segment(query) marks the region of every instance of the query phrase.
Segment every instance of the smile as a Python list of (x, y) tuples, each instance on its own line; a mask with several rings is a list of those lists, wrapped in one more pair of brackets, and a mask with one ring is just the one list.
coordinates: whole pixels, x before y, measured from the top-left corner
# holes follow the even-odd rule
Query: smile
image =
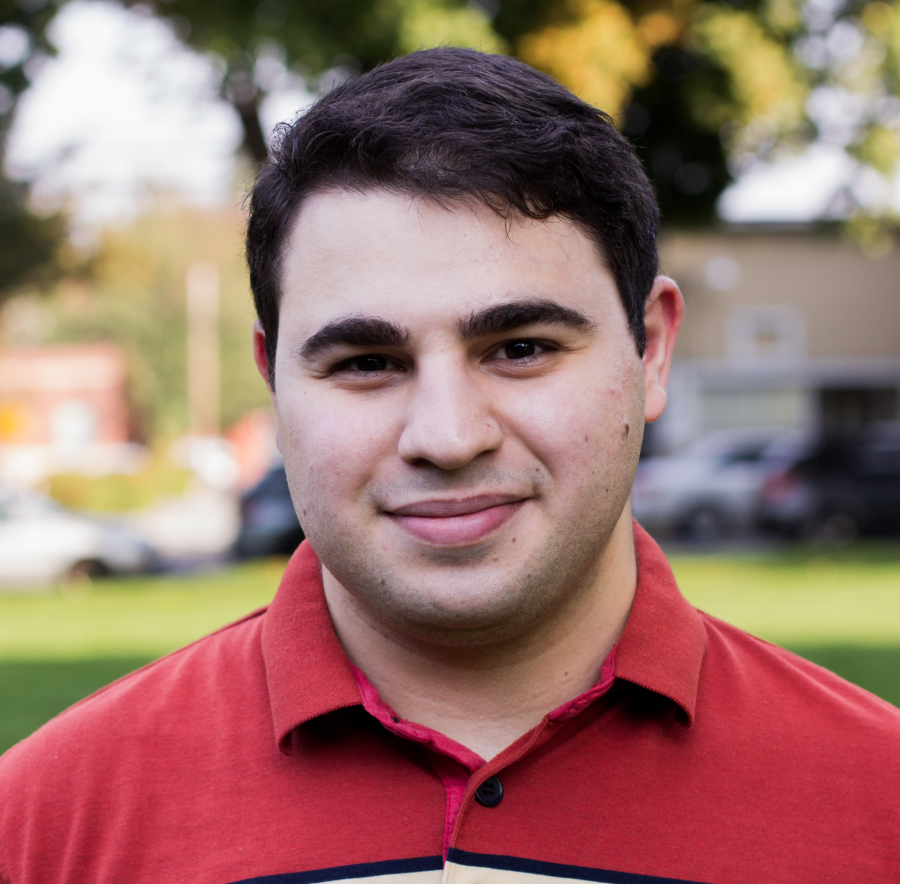
[(498, 529), (513, 517), (524, 504), (526, 500), (503, 495), (484, 495), (458, 500), (436, 500), (416, 502), (389, 510), (387, 514), (399, 527), (419, 540), (433, 545), (450, 546), (470, 544), (479, 542)]

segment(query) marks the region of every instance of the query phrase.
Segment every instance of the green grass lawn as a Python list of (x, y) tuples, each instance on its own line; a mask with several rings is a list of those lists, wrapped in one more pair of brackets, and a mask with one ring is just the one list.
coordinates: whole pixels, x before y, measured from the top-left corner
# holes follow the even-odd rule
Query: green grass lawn
[[(114, 679), (267, 603), (275, 592), (285, 562), (272, 560), (191, 575), (98, 581), (89, 594), (0, 594), (0, 752), (7, 748), (67, 706)], [(671, 561), (682, 590), (697, 607), (798, 652), (900, 706), (900, 544), (858, 544), (848, 549), (827, 554), (801, 549), (758, 553), (672, 554)]]
[(801, 548), (755, 554), (671, 555), (670, 560), (682, 591), (696, 607), (802, 655), (900, 707), (900, 543), (861, 543), (846, 550), (824, 552)]
[(157, 576), (96, 582), (90, 592), (0, 595), (0, 753), (68, 706), (119, 677), (267, 604), (275, 593), (285, 560), (271, 560), (184, 576)]
[(95, 581), (90, 592), (0, 595), (0, 660), (62, 660), (122, 657), (156, 658), (174, 650), (270, 602), (277, 588), (286, 560), (267, 560), (187, 575), (166, 575)]

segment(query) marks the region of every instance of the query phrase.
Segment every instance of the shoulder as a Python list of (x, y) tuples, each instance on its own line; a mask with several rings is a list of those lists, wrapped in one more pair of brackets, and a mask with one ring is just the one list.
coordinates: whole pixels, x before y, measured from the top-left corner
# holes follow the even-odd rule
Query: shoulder
[(737, 737), (743, 731), (770, 740), (769, 750), (781, 745), (802, 746), (807, 754), (819, 752), (835, 761), (874, 763), (881, 753), (889, 751), (894, 755), (888, 763), (900, 775), (900, 709), (808, 660), (701, 612), (708, 639), (707, 650), (701, 670), (698, 717), (718, 716), (721, 726)]
[[(262, 650), (262, 632), (267, 613), (261, 610), (123, 678), (65, 711), (0, 758), (0, 878), (19, 881), (106, 880), (109, 861), (123, 866), (111, 876), (118, 881), (130, 861), (152, 869), (160, 837), (172, 848), (177, 832), (188, 833), (221, 817), (222, 806), (242, 807), (250, 800), (249, 787), (265, 779), (279, 764)], [(155, 880), (176, 880), (160, 874)]]
[(257, 700), (265, 690), (264, 666), (260, 649), (260, 634), (266, 611), (265, 607), (169, 655), (147, 665), (101, 689), (67, 709), (0, 757), (0, 805), (21, 782), (21, 778), (36, 775), (42, 780), (48, 771), (64, 767), (70, 771), (83, 767), (93, 768), (109, 761), (108, 752), (120, 757), (142, 741), (157, 740), (167, 733), (198, 731), (221, 719), (224, 708)]
[[(850, 844), (877, 865), (893, 850), (897, 834), (897, 796), (900, 791), (900, 710), (821, 667), (702, 613), (700, 618), (708, 640), (699, 670), (694, 718), (671, 727), (659, 744), (656, 771), (664, 771), (665, 795), (676, 795), (696, 820), (716, 820), (728, 815), (787, 859), (799, 845)], [(644, 779), (648, 792), (658, 787), (660, 780)]]

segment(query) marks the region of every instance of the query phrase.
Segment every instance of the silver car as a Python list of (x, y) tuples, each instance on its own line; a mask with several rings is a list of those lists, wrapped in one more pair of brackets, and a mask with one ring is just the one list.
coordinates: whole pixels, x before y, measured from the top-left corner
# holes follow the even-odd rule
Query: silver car
[(766, 455), (768, 448), (785, 430), (766, 428), (718, 431), (671, 455), (646, 458), (640, 462), (633, 487), (632, 502), (634, 516), (648, 530), (661, 536), (680, 536), (695, 540), (712, 540), (749, 531), (754, 527), (763, 485), (775, 466)]
[(123, 527), (67, 510), (46, 496), (0, 482), (0, 586), (21, 587), (47, 585), (74, 578), (90, 578), (107, 574), (138, 572), (147, 569), (153, 561), (153, 552), (149, 545)]

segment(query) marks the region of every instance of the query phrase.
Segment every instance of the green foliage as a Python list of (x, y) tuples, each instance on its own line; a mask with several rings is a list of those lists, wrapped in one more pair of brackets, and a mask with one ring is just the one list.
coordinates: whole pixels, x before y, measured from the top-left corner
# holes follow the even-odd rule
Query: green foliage
[(67, 473), (51, 476), (48, 481), (48, 492), (55, 499), (70, 509), (104, 512), (121, 512), (142, 510), (160, 498), (181, 495), (186, 491), (191, 474), (178, 468), (160, 451), (159, 455), (150, 460), (146, 468), (135, 474), (115, 474), (97, 477)]
[(867, 165), (879, 172), (885, 177), (890, 176), (895, 168), (900, 157), (900, 141), (898, 133), (882, 125), (871, 125), (856, 144), (852, 146), (851, 153)]
[(10, 182), (0, 174), (0, 301), (10, 295), (19, 287), (27, 283), (45, 285), (55, 279), (61, 271), (56, 257), (66, 234), (63, 219), (58, 215), (45, 218), (36, 216), (25, 208), (25, 187)]
[(764, 0), (760, 3), (758, 13), (760, 18), (767, 28), (774, 34), (778, 34), (789, 37), (797, 33), (803, 25), (801, 10), (803, 0)]
[(176, 435), (187, 427), (186, 384), (186, 343), (184, 309), (179, 302), (175, 280), (157, 277), (154, 272), (143, 284), (128, 285), (125, 280), (106, 279), (91, 288), (90, 297), (83, 302), (59, 298), (54, 301), (53, 308), (57, 323), (54, 339), (61, 342), (84, 341), (109, 341), (122, 347), (127, 355), (130, 394), (137, 411), (140, 436), (149, 439)]
[(240, 53), (252, 59), (261, 43), (272, 41), (284, 46), (290, 62), (315, 75), (337, 64), (348, 62), (367, 69), (396, 55), (429, 45), (479, 45), (496, 39), (485, 14), (465, 0), (306, 0), (292, 4), (281, 0), (168, 0), (156, 6), (158, 14), (173, 20), (178, 31), (194, 46), (218, 53), (232, 65), (246, 63)]
[(633, 90), (630, 103), (623, 115), (623, 129), (635, 145), (654, 185), (664, 224), (686, 227), (708, 225), (715, 216), (716, 201), (723, 190), (732, 181), (719, 133), (698, 121), (697, 107), (710, 92), (721, 96), (719, 100), (727, 100), (728, 85), (724, 75), (699, 64), (698, 60), (679, 47), (663, 47), (653, 54), (655, 75), (649, 84)]
[(716, 100), (710, 92), (705, 101), (695, 100), (695, 115), (708, 130), (717, 131), (729, 124), (762, 129), (770, 136), (794, 131), (803, 122), (807, 83), (788, 45), (767, 31), (760, 19), (754, 13), (708, 4), (693, 14), (688, 38), (693, 49), (727, 74), (729, 79), (729, 101)]
[(0, 0), (0, 25), (17, 29), (28, 38), (27, 48), (18, 62), (7, 67), (0, 67), (0, 303), (25, 283), (47, 284), (59, 274), (57, 256), (65, 237), (65, 226), (61, 216), (41, 217), (31, 214), (26, 205), (26, 186), (9, 180), (2, 171), (4, 141), (10, 126), (16, 99), (29, 84), (26, 68), (41, 57), (51, 54), (52, 50), (45, 38), (46, 25), (56, 11), (57, 3), (20, 3), (13, 0)]
[[(284, 51), (290, 68), (312, 79), (330, 69), (365, 70), (391, 58), (416, 49), (445, 44), (464, 45), (493, 50), (504, 47), (481, 8), (464, 0), (307, 0), (299, 4), (280, 0), (220, 0), (169, 0), (156, 6), (157, 13), (170, 21), (187, 42), (204, 51), (212, 51), (223, 59), (223, 92), (237, 109), (245, 129), (244, 149), (256, 163), (265, 160), (267, 150), (257, 112), (266, 87), (254, 77), (254, 64), (260, 50), (273, 45)], [(140, 0), (125, 0), (127, 5), (147, 5)]]
[[(495, 16), (487, 0), (369, 0), (156, 0), (154, 8), (190, 44), (222, 59), (222, 91), (238, 111), (245, 130), (244, 150), (256, 163), (264, 160), (268, 150), (257, 112), (267, 87), (255, 64), (262, 54), (283, 54), (288, 67), (312, 83), (326, 71), (359, 72), (412, 49), (443, 44), (466, 45), (518, 54), (614, 115), (637, 146), (655, 183), (664, 218), (675, 224), (708, 224), (714, 217), (716, 198), (731, 180), (730, 169), (740, 169), (754, 159), (800, 148), (821, 134), (806, 102), (811, 90), (823, 86), (850, 93), (860, 110), (848, 148), (864, 170), (874, 170), (886, 178), (897, 163), (900, 125), (896, 99), (900, 86), (900, 0), (807, 5), (801, 0), (639, 0), (499, 0)], [(845, 229), (871, 253), (881, 249), (897, 222), (884, 206), (859, 205)], [(44, 51), (46, 25), (56, 3), (26, 4), (40, 11), (27, 13), (10, 0), (1, 0), (4, 12), (32, 34), (35, 51)], [(25, 83), (21, 65), (1, 74), (15, 96)], [(878, 221), (877, 249), (872, 247), (871, 226), (857, 221), (857, 214)], [(848, 39), (860, 42), (857, 52), (839, 50)], [(146, 6), (145, 0), (121, 0), (128, 5)], [(10, 254), (28, 255), (28, 249), (10, 249)]]
[(397, 36), (397, 47), (402, 53), (437, 45), (450, 45), (477, 48), (487, 51), (502, 51), (508, 48), (493, 30), (485, 11), (474, 2), (462, 6), (449, 3), (437, 3), (432, 0), (412, 0), (401, 9), (398, 18), (400, 24)]
[(109, 341), (121, 345), (126, 352), (131, 394), (140, 414), (142, 435), (149, 440), (178, 436), (187, 430), (187, 381), (185, 281), (189, 264), (200, 259), (215, 265), (220, 281), (220, 364), (222, 395), (221, 425), (225, 428), (246, 413), (268, 403), (268, 394), (252, 360), (250, 333), (254, 317), (242, 251), (242, 216), (236, 209), (216, 213), (184, 209), (161, 209), (124, 230), (108, 230), (86, 281), (63, 283), (50, 303), (56, 322), (55, 341)]

